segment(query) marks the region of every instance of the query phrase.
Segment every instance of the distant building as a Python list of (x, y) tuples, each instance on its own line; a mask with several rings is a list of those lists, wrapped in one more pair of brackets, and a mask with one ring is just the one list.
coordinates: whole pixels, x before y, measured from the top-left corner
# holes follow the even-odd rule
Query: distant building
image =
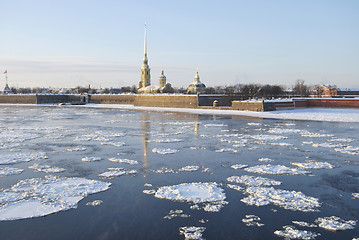
[(10, 94), (12, 92), (10, 88), (6, 82), (6, 85), (3, 92), (5, 94)]
[(200, 78), (197, 70), (194, 82), (189, 85), (187, 89), (187, 93), (190, 94), (204, 93), (204, 92), (206, 88), (205, 84), (203, 84), (200, 80)]
[(314, 87), (312, 92), (312, 96), (317, 97), (326, 98), (330, 98), (353, 97), (358, 97), (359, 95), (359, 89), (339, 88), (335, 87), (337, 86), (325, 85), (318, 85)]

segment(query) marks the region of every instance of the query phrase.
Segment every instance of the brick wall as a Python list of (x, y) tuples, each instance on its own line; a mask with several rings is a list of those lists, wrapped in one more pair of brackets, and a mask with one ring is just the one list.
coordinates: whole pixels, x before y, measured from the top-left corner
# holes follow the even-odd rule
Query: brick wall
[(135, 95), (104, 95), (100, 94), (102, 95), (90, 95), (89, 97), (89, 101), (90, 103), (101, 104), (128, 104), (133, 105), (135, 100)]
[(197, 95), (136, 95), (134, 103), (135, 106), (161, 107), (185, 108), (197, 108), (198, 106), (198, 99)]
[(20, 104), (36, 104), (37, 102), (37, 100), (36, 95), (0, 95), (0, 103)]

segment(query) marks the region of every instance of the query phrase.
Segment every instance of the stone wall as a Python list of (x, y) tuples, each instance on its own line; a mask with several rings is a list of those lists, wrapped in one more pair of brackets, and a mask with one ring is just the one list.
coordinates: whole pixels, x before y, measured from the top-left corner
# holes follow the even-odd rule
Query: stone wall
[(36, 104), (37, 102), (37, 98), (35, 94), (33, 95), (23, 95), (18, 94), (14, 95), (0, 95), (0, 103), (20, 104)]
[(136, 95), (134, 103), (135, 106), (161, 107), (185, 108), (197, 108), (198, 106), (198, 99), (197, 95)]
[(103, 94), (105, 95), (99, 94), (101, 95), (89, 95), (89, 103), (102, 104), (127, 104), (134, 105), (136, 95), (117, 95)]
[(343, 98), (308, 98), (304, 99), (293, 99), (295, 106), (295, 108), (302, 107), (311, 107), (332, 108), (359, 108), (359, 99)]
[(265, 102), (259, 101), (255, 102), (233, 101), (232, 104), (232, 110), (251, 111), (275, 111), (276, 109), (274, 103), (270, 102)]

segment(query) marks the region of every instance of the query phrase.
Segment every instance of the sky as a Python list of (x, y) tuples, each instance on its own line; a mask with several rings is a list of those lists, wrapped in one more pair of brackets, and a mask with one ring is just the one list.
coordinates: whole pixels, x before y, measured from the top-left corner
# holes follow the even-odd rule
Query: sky
[(147, 45), (152, 84), (158, 84), (158, 78), (163, 69), (169, 83), (176, 87), (186, 87), (193, 82), (197, 68), (202, 82), (211, 87), (253, 83), (260, 84), (274, 84), (292, 87), (297, 79), (303, 79), (306, 85), (329, 84), (344, 88), (359, 88), (359, 0), (285, 0), (217, 1), (187, 0), (175, 1), (67, 0), (0, 0), (1, 11), (0, 18), (0, 89), (5, 85), (5, 69), (8, 73), (8, 82), (11, 87), (51, 87), (66, 88), (91, 85), (92, 88), (105, 88), (138, 85), (144, 52), (144, 24), (147, 23)]

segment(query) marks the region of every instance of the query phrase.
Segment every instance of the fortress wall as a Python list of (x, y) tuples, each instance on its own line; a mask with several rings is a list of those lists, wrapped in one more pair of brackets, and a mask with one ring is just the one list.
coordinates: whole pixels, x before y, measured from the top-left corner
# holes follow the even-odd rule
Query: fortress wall
[(235, 110), (252, 111), (264, 111), (264, 106), (263, 102), (260, 101), (256, 102), (249, 102), (233, 101), (232, 104), (232, 109)]
[(104, 95), (100, 94), (102, 95), (89, 95), (89, 103), (102, 104), (127, 104), (134, 105), (135, 97), (135, 95), (113, 95), (107, 94), (109, 95)]
[(298, 107), (312, 107), (331, 108), (359, 108), (359, 99), (341, 98), (340, 99), (336, 98), (308, 98), (304, 99), (294, 99), (296, 109)]
[(21, 104), (36, 104), (37, 102), (37, 100), (36, 95), (22, 95), (18, 94), (16, 95), (0, 95), (0, 103)]
[(198, 98), (198, 105), (201, 106), (213, 106), (213, 102), (216, 100), (218, 101), (217, 106), (231, 106), (231, 97), (227, 95), (199, 95)]
[(184, 108), (197, 108), (198, 106), (198, 99), (197, 95), (136, 95), (134, 105), (137, 106), (159, 107), (163, 107)]

